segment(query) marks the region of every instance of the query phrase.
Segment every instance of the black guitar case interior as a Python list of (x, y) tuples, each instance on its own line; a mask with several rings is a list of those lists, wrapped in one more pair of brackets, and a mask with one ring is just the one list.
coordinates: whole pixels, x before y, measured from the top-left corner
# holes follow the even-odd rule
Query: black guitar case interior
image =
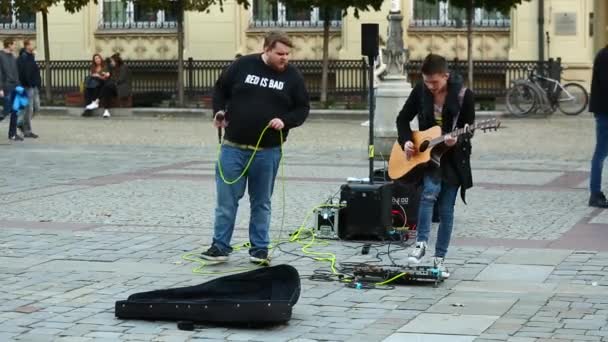
[(204, 323), (260, 325), (277, 324), (289, 321), (292, 314), (292, 309), (299, 297), (301, 289), (299, 274), (294, 267), (287, 265), (277, 265), (277, 266), (261, 268), (242, 273), (221, 277), (199, 285), (194, 286), (137, 293), (129, 296), (127, 300), (117, 301), (115, 305), (115, 316), (124, 319), (161, 320), (168, 321), (187, 321)]

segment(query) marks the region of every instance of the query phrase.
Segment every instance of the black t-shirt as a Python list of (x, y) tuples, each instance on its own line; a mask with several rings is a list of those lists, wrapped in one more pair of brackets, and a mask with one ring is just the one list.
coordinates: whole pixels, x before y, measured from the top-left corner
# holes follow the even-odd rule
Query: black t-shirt
[[(283, 138), (287, 137), (289, 129), (299, 126), (306, 120), (309, 112), (309, 98), (302, 75), (294, 66), (290, 65), (282, 72), (277, 71), (266, 65), (259, 53), (241, 57), (233, 62), (222, 74), (215, 84), (213, 96), (213, 112), (225, 110), (228, 123), (226, 130), (225, 139), (241, 144), (255, 145), (261, 133), (272, 119), (279, 118), (284, 121)], [(260, 144), (261, 147), (272, 147), (281, 145), (279, 131), (269, 128)]]

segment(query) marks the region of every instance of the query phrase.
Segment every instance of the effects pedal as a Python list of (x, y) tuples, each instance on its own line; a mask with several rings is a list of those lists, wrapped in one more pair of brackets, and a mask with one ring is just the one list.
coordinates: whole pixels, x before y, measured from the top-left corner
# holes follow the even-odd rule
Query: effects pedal
[(339, 208), (331, 207), (321, 207), (314, 210), (315, 222), (314, 227), (315, 229), (315, 237), (322, 239), (338, 239)]

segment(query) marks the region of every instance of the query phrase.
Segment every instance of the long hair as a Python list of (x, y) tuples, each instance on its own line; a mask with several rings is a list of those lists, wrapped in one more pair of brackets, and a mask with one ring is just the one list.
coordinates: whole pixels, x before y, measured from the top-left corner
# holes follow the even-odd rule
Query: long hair
[(99, 54), (97, 53), (93, 55), (91, 65), (91, 69), (90, 67), (91, 73), (97, 72), (96, 71), (96, 67), (95, 58), (98, 57), (99, 57), (101, 61), (100, 65), (103, 70), (105, 67), (105, 63), (102, 56)]

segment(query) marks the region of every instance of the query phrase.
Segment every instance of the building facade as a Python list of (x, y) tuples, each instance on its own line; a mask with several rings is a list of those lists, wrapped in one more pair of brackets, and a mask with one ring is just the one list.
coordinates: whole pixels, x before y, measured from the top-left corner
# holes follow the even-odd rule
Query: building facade
[[(563, 77), (569, 79), (589, 80), (593, 57), (597, 50), (608, 43), (608, 0), (544, 0), (543, 42), (539, 36), (539, 0), (533, 0), (520, 6), (507, 15), (475, 9), (473, 54), (476, 60), (537, 60), (541, 52), (546, 57), (561, 57), (567, 68)], [(58, 7), (52, 8), (48, 14), (51, 59), (56, 60), (88, 60), (95, 52), (107, 56), (118, 51), (127, 59), (176, 59), (177, 53), (175, 11), (153, 11), (144, 9), (129, 1), (126, 5), (119, 0), (99, 0), (97, 5), (92, 3), (79, 13), (71, 14)], [(308, 11), (294, 10), (283, 3), (273, 4), (267, 0), (250, 0), (251, 5), (247, 10), (232, 0), (226, 0), (222, 11), (215, 6), (208, 13), (187, 12), (185, 18), (185, 56), (196, 59), (227, 60), (234, 58), (235, 54), (246, 54), (260, 50), (264, 33), (271, 28), (282, 28), (290, 33), (296, 45), (293, 59), (320, 59), (322, 55), (322, 13), (318, 8)], [(410, 59), (420, 60), (429, 52), (441, 53), (450, 59), (467, 59), (466, 23), (464, 10), (450, 6), (449, 2), (431, 5), (415, 0), (402, 0), (400, 4), (404, 19), (404, 44), (408, 50)], [(391, 1), (386, 0), (380, 12), (361, 12), (358, 19), (351, 12), (343, 18), (339, 13), (331, 13), (330, 59), (360, 59), (360, 25), (365, 22), (380, 23), (381, 40), (386, 41), (387, 19)], [(13, 14), (0, 16), (0, 38), (8, 35), (20, 40), (27, 38), (35, 39), (42, 54), (42, 19), (40, 14)]]

